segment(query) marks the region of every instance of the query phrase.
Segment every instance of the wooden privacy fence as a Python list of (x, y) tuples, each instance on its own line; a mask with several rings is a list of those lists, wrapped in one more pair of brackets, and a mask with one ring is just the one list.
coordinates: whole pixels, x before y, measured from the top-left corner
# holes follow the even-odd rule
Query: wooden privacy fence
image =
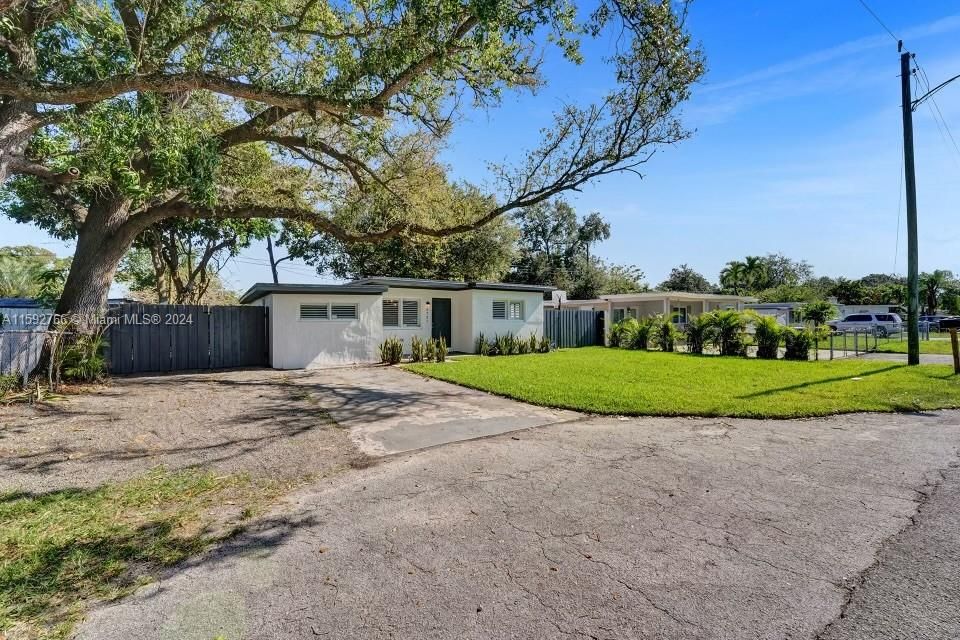
[(111, 372), (117, 374), (212, 369), (269, 365), (268, 330), (268, 308), (256, 306), (155, 305), (147, 304), (125, 304), (110, 310), (106, 334), (109, 345), (108, 360)]
[(39, 329), (33, 330), (26, 329), (22, 330), (0, 330), (0, 375), (15, 375), (22, 377), (29, 374), (39, 361), (47, 335), (47, 331)]
[(600, 311), (569, 309), (544, 309), (544, 334), (557, 348), (579, 347), (604, 344), (604, 313)]

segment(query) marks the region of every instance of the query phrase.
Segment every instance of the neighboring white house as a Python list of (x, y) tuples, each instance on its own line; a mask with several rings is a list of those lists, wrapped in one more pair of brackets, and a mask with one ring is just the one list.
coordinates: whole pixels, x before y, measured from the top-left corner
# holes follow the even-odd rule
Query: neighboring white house
[(528, 285), (393, 278), (364, 278), (341, 285), (254, 284), (240, 299), (240, 303), (270, 307), (269, 322), (271, 365), (278, 370), (379, 362), (379, 345), (388, 337), (395, 336), (403, 340), (405, 352), (409, 353), (412, 336), (418, 336), (424, 339), (444, 337), (452, 352), (474, 353), (476, 339), (481, 333), (489, 340), (496, 334), (511, 333), (518, 336), (543, 335), (544, 295), (552, 292), (552, 287)]
[(638, 293), (605, 295), (591, 300), (580, 300), (570, 299), (548, 303), (554, 308), (590, 310), (604, 311), (608, 322), (617, 322), (627, 317), (633, 317), (639, 319), (661, 315), (671, 318), (678, 325), (684, 325), (692, 318), (703, 313), (720, 309), (733, 309), (742, 311), (747, 303), (755, 302), (755, 298), (741, 296), (671, 291), (654, 291)]

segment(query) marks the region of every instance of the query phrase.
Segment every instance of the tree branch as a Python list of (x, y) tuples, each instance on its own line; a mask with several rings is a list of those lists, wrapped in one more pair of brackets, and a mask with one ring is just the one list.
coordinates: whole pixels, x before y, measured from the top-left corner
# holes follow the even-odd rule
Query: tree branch
[(95, 82), (70, 85), (58, 85), (30, 82), (22, 78), (0, 77), (0, 94), (39, 104), (68, 105), (99, 101), (134, 91), (162, 93), (177, 93), (195, 90), (207, 90), (212, 92), (292, 110), (314, 114), (324, 112), (335, 115), (355, 113), (363, 116), (381, 118), (385, 112), (383, 105), (379, 100), (361, 101), (355, 104), (329, 100), (317, 95), (285, 92), (256, 86), (248, 83), (227, 79), (201, 72), (175, 74), (123, 75)]

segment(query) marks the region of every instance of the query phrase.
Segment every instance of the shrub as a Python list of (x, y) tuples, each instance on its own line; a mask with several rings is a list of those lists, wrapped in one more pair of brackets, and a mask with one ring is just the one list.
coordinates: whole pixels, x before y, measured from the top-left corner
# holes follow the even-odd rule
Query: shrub
[(812, 321), (815, 326), (823, 325), (829, 320), (833, 319), (837, 314), (837, 309), (832, 303), (821, 300), (808, 303), (800, 308), (800, 318), (805, 321)]
[(425, 341), (416, 335), (411, 338), (411, 362), (420, 362), (424, 360), (426, 353)]
[(531, 333), (529, 337), (528, 344), (528, 353), (537, 353), (538, 349), (539, 342), (535, 334)]
[(783, 337), (784, 328), (779, 325), (774, 317), (757, 315), (753, 321), (755, 333), (754, 338), (757, 348), (757, 358), (766, 359), (777, 359), (779, 347)]
[(5, 374), (0, 376), (0, 398), (3, 398), (6, 394), (19, 388), (20, 382), (21, 381), (20, 377), (15, 374)]
[(807, 329), (797, 330), (789, 328), (784, 329), (785, 359), (790, 360), (794, 360), (805, 361), (809, 360), (809, 352), (813, 345), (814, 339), (813, 333)]
[(711, 340), (712, 325), (709, 314), (702, 314), (693, 318), (688, 322), (685, 330), (688, 352), (701, 355), (707, 342)]
[(551, 344), (549, 340), (546, 336), (542, 336), (539, 343), (538, 351), (541, 353), (548, 353), (551, 349)]
[(502, 335), (495, 335), (494, 340), (496, 350), (499, 355), (511, 355), (514, 351), (514, 336), (510, 333)]
[(381, 362), (388, 364), (396, 364), (401, 361), (403, 352), (403, 341), (396, 337), (388, 337), (379, 347)]
[(626, 318), (618, 322), (615, 322), (611, 325), (609, 333), (609, 346), (616, 347), (626, 348), (631, 341), (636, 330), (637, 322), (635, 318)]
[(106, 360), (104, 356), (106, 341), (101, 331), (92, 335), (82, 334), (77, 336), (67, 344), (62, 347), (62, 351), (59, 357), (59, 368), (64, 378), (78, 381), (91, 382), (102, 380), (106, 373)]
[(475, 343), (475, 353), (482, 356), (486, 356), (490, 355), (490, 346), (484, 334), (481, 332), (478, 336)]
[(440, 338), (435, 341), (435, 358), (436, 362), (445, 362), (448, 352), (448, 346), (446, 343), (445, 339), (442, 335)]
[(628, 338), (627, 348), (635, 350), (647, 350), (652, 327), (651, 321), (638, 321), (634, 320), (634, 324)]
[(704, 315), (708, 316), (708, 321), (711, 331), (711, 339), (719, 351), (721, 356), (740, 355), (745, 355), (745, 346), (744, 334), (746, 327), (746, 320), (743, 314), (735, 310), (717, 310)]
[(515, 353), (522, 355), (529, 353), (529, 343), (527, 340), (518, 338), (515, 342)]
[(660, 316), (647, 326), (647, 330), (652, 339), (653, 344), (662, 351), (667, 352), (673, 352), (675, 349), (675, 343), (679, 333), (673, 323), (667, 318)]
[(437, 346), (434, 340), (430, 339), (425, 342), (425, 347), (424, 360), (427, 362), (434, 361), (436, 358), (436, 354)]

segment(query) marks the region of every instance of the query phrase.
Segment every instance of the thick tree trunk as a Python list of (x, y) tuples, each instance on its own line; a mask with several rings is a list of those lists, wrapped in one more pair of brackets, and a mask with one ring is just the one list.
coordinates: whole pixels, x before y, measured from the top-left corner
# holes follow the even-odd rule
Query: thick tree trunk
[(40, 121), (33, 105), (15, 100), (11, 100), (0, 107), (0, 183), (4, 183), (11, 176), (11, 165), (23, 157), (23, 152), (29, 140)]
[(131, 246), (138, 230), (127, 222), (130, 202), (123, 200), (110, 200), (93, 204), (84, 223), (78, 232), (77, 244), (72, 263), (56, 313), (66, 317), (82, 332), (93, 331), (105, 312), (108, 293), (120, 261)]

